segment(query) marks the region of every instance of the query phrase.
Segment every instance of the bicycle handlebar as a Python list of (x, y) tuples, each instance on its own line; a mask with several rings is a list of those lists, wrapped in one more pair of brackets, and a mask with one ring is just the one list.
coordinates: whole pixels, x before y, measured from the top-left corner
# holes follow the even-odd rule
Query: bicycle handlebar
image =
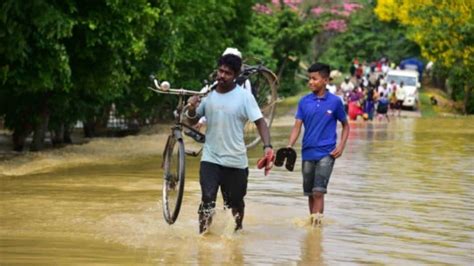
[(184, 95), (187, 96), (194, 96), (196, 95), (202, 97), (206, 95), (210, 90), (208, 85), (205, 91), (199, 91), (187, 90), (182, 88), (178, 89), (171, 89), (170, 86), (169, 82), (165, 81), (163, 81), (160, 85), (158, 80), (152, 75), (150, 75), (149, 79), (153, 82), (152, 83), (155, 88), (149, 87), (147, 88), (155, 92), (162, 94)]

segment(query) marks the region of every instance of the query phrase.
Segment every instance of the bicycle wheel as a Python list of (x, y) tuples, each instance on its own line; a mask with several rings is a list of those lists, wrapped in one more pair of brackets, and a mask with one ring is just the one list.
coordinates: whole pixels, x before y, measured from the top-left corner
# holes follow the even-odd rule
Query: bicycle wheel
[(163, 166), (164, 172), (163, 193), (163, 214), (165, 219), (168, 224), (173, 224), (177, 219), (180, 209), (182, 201), (185, 181), (185, 150), (183, 141), (181, 138), (177, 138), (172, 134), (168, 139), (165, 149), (164, 163)]
[[(271, 71), (265, 68), (261, 68), (249, 75), (248, 80), (250, 83), (252, 93), (256, 100), (266, 122), (270, 129), (273, 119), (276, 105), (278, 81), (276, 75)], [(260, 136), (254, 122), (248, 121), (244, 130), (244, 139), (247, 149), (254, 147), (260, 142)]]

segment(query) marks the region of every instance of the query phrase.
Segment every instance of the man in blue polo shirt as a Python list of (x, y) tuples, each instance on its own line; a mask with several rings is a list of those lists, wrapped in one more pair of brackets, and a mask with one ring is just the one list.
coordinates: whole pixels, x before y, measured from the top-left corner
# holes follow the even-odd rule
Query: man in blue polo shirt
[[(295, 123), (290, 135), (288, 147), (293, 147), (300, 134), (302, 125), (304, 125), (304, 134), (302, 144), (302, 163), (303, 185), (304, 195), (308, 196), (308, 201), (311, 218), (311, 222), (313, 226), (320, 225), (324, 208), (324, 196), (327, 192), (327, 188), (329, 180), (335, 160), (342, 155), (349, 133), (349, 126), (343, 104), (339, 97), (330, 93), (326, 89), (326, 85), (329, 81), (330, 68), (327, 64), (316, 63), (308, 68), (308, 86), (312, 92), (300, 99), (295, 117)], [(342, 134), (339, 142), (337, 145), (337, 121), (340, 121), (342, 125)]]

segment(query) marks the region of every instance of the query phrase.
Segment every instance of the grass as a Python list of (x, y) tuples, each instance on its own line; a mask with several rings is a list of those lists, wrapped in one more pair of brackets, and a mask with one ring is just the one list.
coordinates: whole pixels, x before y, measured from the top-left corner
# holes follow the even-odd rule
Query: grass
[[(437, 88), (431, 87), (427, 84), (420, 92), (420, 110), (423, 117), (428, 117), (452, 115), (460, 115), (462, 112), (462, 102), (459, 101), (457, 102), (450, 100), (447, 94), (443, 91)], [(437, 105), (432, 105), (431, 99), (434, 95), (437, 101)]]

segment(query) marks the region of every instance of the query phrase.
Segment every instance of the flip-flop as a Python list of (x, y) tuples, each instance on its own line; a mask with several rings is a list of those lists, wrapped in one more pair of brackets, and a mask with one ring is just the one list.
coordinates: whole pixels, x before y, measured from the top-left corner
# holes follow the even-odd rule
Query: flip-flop
[(276, 154), (276, 158), (274, 162), (274, 165), (279, 167), (283, 166), (285, 158), (286, 158), (287, 154), (287, 148), (282, 148), (278, 149)]
[(295, 162), (296, 162), (297, 155), (294, 149), (288, 147), (286, 148), (281, 148), (277, 151), (276, 158), (274, 164), (276, 166), (283, 166), (286, 158), (286, 162), (285, 166), (287, 170), (292, 171), (293, 171)]
[(297, 154), (295, 150), (291, 148), (287, 148), (286, 164), (285, 165), (286, 169), (293, 172), (295, 163), (296, 162)]

